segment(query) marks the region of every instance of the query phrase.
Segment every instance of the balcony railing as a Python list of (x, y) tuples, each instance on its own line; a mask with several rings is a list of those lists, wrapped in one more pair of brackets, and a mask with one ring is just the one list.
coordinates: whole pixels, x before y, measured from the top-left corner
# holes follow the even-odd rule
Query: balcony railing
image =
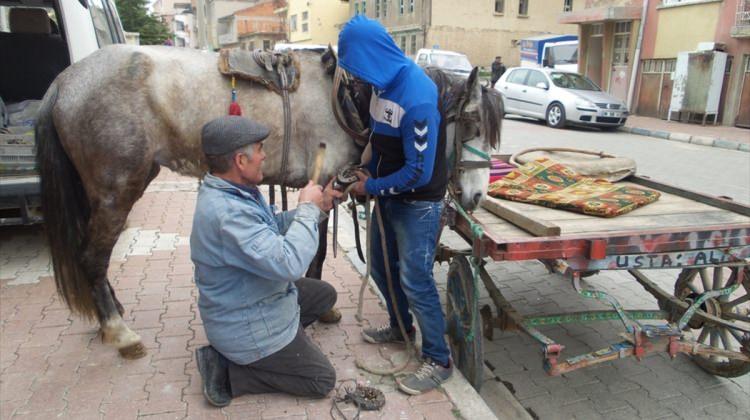
[(739, 0), (738, 3), (734, 26), (732, 28), (731, 35), (734, 37), (750, 37), (750, 0)]

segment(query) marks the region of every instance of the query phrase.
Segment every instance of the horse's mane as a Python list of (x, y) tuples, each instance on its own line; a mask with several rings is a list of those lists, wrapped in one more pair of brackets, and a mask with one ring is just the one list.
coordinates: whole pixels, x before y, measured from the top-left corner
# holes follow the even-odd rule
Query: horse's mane
[[(432, 67), (426, 67), (425, 72), (436, 85), (438, 92), (438, 100), (442, 118), (451, 110), (458, 105), (457, 101), (465, 94), (468, 87), (465, 79), (449, 74), (438, 68)], [(503, 115), (503, 106), (500, 94), (487, 86), (481, 86), (481, 101), (480, 108), (482, 113), (481, 118), (485, 134), (488, 138), (489, 144), (494, 148), (499, 147), (501, 128)]]

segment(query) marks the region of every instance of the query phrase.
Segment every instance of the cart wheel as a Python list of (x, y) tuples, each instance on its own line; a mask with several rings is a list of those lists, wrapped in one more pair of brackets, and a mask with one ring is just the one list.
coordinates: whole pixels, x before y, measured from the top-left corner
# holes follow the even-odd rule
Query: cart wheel
[[(701, 306), (701, 310), (726, 320), (750, 327), (750, 266), (743, 267), (716, 267), (685, 269), (681, 272), (675, 285), (675, 296), (681, 300), (689, 299), (694, 300), (702, 293), (727, 287), (737, 283), (741, 269), (744, 273), (742, 281), (743, 285), (730, 296), (723, 296), (705, 301)], [(750, 344), (741, 331), (697, 320), (692, 320), (685, 329), (693, 329), (698, 336), (696, 341), (717, 348), (738, 352), (742, 350), (746, 352), (750, 351)], [(737, 377), (750, 372), (750, 363), (717, 356), (711, 356), (693, 355), (693, 361), (708, 372), (718, 376), (727, 377)]]
[[(471, 302), (474, 298), (474, 287), (471, 266), (465, 256), (456, 256), (451, 261), (448, 274), (447, 297), (447, 328), (452, 355), (454, 362), (458, 368), (477, 391), (481, 388), (483, 376), (482, 329), (480, 314), (478, 308), (478, 302)], [(473, 330), (473, 338), (467, 335)]]

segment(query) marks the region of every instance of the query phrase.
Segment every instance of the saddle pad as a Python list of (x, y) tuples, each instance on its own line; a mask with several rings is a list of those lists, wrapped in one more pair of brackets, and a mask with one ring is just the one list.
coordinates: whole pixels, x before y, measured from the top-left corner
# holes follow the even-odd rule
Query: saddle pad
[(220, 73), (228, 76), (232, 76), (262, 84), (272, 91), (280, 94), (283, 90), (279, 69), (287, 74), (287, 85), (289, 92), (294, 92), (299, 85), (300, 73), (300, 65), (293, 52), (278, 53), (258, 51), (249, 51), (237, 49), (222, 49), (220, 52), (218, 65)]
[(615, 217), (656, 201), (660, 196), (659, 192), (643, 188), (615, 184), (603, 179), (589, 178), (581, 176), (569, 168), (547, 158), (540, 158), (526, 164), (511, 172), (502, 179), (489, 185), (488, 194), (493, 197), (533, 204), (601, 217)]

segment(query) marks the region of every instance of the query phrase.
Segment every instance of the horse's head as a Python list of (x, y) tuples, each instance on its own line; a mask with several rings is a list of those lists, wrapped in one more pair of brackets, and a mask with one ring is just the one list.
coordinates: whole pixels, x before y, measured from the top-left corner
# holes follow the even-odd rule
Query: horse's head
[(465, 79), (450, 76), (436, 69), (427, 69), (428, 74), (438, 86), (441, 109), (446, 126), (446, 147), (447, 159), (450, 170), (450, 193), (466, 210), (474, 210), (485, 196), (488, 187), (491, 152), (499, 145), (502, 116), (502, 100), (493, 90), (481, 86), (478, 76), (478, 68), (474, 68), (469, 77)]

